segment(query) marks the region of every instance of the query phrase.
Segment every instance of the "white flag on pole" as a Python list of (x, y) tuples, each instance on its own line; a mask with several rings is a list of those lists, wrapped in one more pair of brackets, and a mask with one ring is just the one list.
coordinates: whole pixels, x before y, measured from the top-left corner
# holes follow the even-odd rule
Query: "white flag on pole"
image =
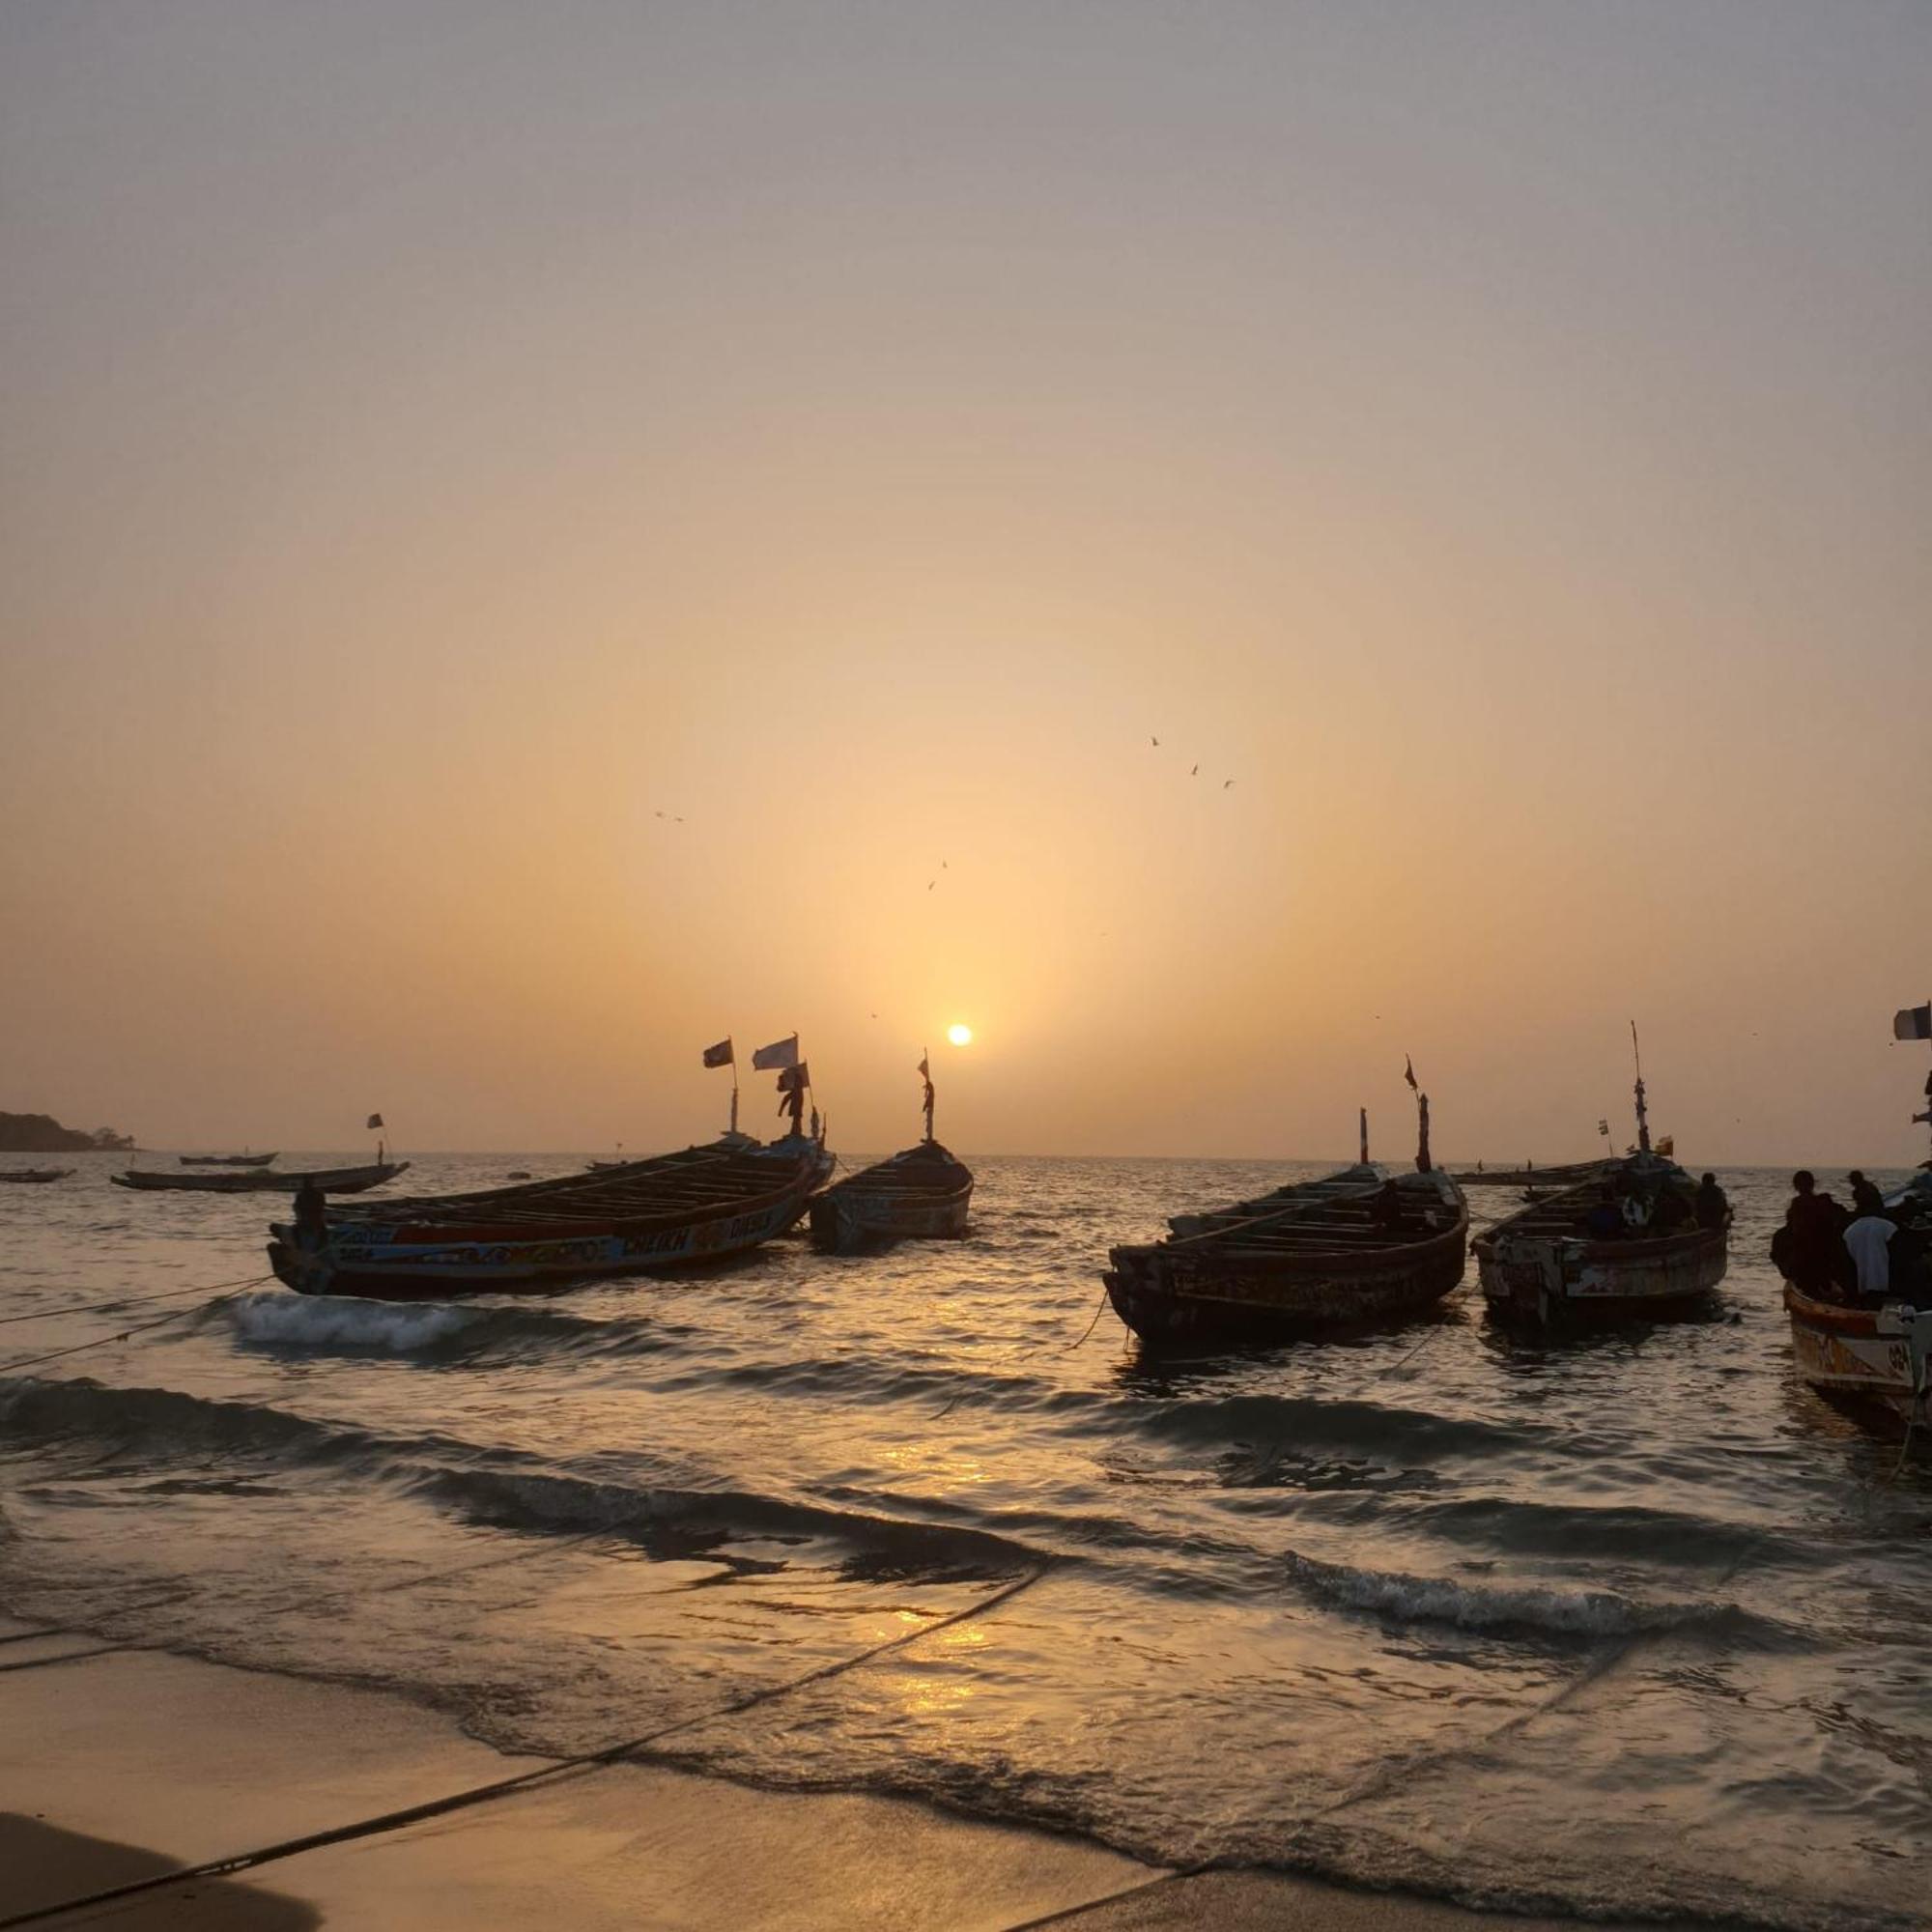
[(752, 1061), (753, 1069), (757, 1071), (791, 1068), (798, 1065), (798, 1036), (795, 1034), (786, 1038), (755, 1049)]

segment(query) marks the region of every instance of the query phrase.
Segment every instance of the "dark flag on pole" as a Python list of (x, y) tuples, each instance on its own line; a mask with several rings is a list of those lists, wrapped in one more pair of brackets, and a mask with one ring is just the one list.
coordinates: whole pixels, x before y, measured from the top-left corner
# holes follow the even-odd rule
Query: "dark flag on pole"
[(1419, 1087), (1412, 1065), (1412, 1058), (1406, 1055), (1406, 1065), (1405, 1079), (1413, 1091), (1419, 1092)]
[(735, 1064), (732, 1039), (728, 1037), (704, 1049), (702, 1055), (702, 1064), (707, 1069)]
[(368, 1130), (375, 1130), (383, 1128), (384, 1124), (383, 1117), (380, 1113), (373, 1113), (367, 1118), (366, 1126)]
[(1898, 1040), (1915, 1039), (1932, 1039), (1932, 1002), (1911, 1009), (1901, 1009), (1895, 1014), (1893, 1037)]

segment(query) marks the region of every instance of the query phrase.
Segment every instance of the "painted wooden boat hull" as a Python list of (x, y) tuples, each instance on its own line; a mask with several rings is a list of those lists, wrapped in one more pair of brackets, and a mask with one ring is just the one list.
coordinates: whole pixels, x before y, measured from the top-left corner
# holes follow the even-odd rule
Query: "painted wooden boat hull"
[(1727, 1236), (1723, 1229), (1693, 1229), (1651, 1239), (1593, 1242), (1580, 1238), (1512, 1235), (1504, 1228), (1480, 1237), (1475, 1244), (1482, 1292), (1492, 1311), (1516, 1318), (1540, 1321), (1571, 1315), (1599, 1320), (1659, 1319), (1686, 1311), (1712, 1294), (1727, 1271)]
[(1465, 1228), (1427, 1245), (1430, 1251), (1399, 1250), (1380, 1264), (1287, 1268), (1274, 1264), (1246, 1269), (1229, 1263), (1202, 1264), (1182, 1261), (1152, 1267), (1120, 1261), (1103, 1275), (1111, 1302), (1123, 1322), (1146, 1342), (1174, 1347), (1280, 1342), (1349, 1329), (1390, 1324), (1426, 1312), (1459, 1286), (1467, 1265)]
[[(268, 1254), (277, 1277), (297, 1292), (402, 1299), (438, 1298), (479, 1293), (540, 1293), (593, 1280), (701, 1265), (742, 1254), (787, 1232), (804, 1215), (810, 1196), (825, 1180), (831, 1162), (818, 1149), (804, 1149), (753, 1164), (736, 1195), (703, 1209), (598, 1213), (579, 1211), (591, 1191), (606, 1185), (643, 1192), (654, 1176), (685, 1157), (628, 1163), (629, 1174), (571, 1177), (437, 1201), (395, 1204), (394, 1218), (376, 1208), (331, 1212), (324, 1245), (305, 1243), (294, 1226), (276, 1225)], [(676, 1170), (704, 1179), (702, 1160)]]
[(115, 1185), (141, 1191), (182, 1191), (229, 1194), (260, 1192), (292, 1193), (305, 1181), (326, 1192), (340, 1194), (359, 1193), (383, 1185), (408, 1169), (412, 1163), (406, 1161), (339, 1169), (298, 1172), (251, 1170), (218, 1174), (184, 1174), (135, 1171), (109, 1177)]
[(1901, 1421), (1912, 1420), (1918, 1426), (1932, 1425), (1932, 1400), (1926, 1392), (1925, 1355), (1932, 1347), (1932, 1309), (1921, 1313), (1898, 1302), (1876, 1308), (1848, 1306), (1817, 1300), (1786, 1280), (1783, 1292), (1798, 1372), (1807, 1384), (1840, 1407), (1887, 1412)]
[(177, 1157), (183, 1166), (210, 1166), (235, 1168), (259, 1168), (271, 1166), (278, 1156), (275, 1152), (259, 1154), (228, 1155), (181, 1155)]
[(972, 1172), (934, 1143), (924, 1143), (845, 1179), (813, 1198), (810, 1208), (811, 1235), (818, 1244), (839, 1254), (858, 1253), (904, 1239), (957, 1238), (967, 1234), (974, 1179)]
[(968, 1233), (972, 1185), (970, 1179), (962, 1190), (948, 1196), (911, 1197), (898, 1193), (831, 1190), (812, 1199), (809, 1212), (813, 1240), (838, 1254), (852, 1254), (903, 1239), (961, 1238)]
[[(1306, 1198), (1336, 1189), (1332, 1199), (1365, 1206), (1380, 1172), (1364, 1168), (1208, 1215), (1176, 1217), (1168, 1241), (1114, 1249), (1103, 1277), (1115, 1312), (1144, 1343), (1174, 1350), (1270, 1343), (1398, 1322), (1428, 1311), (1461, 1284), (1467, 1261), (1467, 1209), (1459, 1192), (1441, 1176), (1406, 1177), (1404, 1185), (1447, 1223), (1408, 1239), (1381, 1238), (1358, 1229), (1333, 1236), (1334, 1247), (1296, 1253), (1264, 1251), (1270, 1228), (1301, 1229)], [(1372, 1175), (1367, 1182), (1351, 1181), (1355, 1173)]]
[(18, 1170), (0, 1170), (0, 1182), (18, 1184), (48, 1184), (68, 1178), (75, 1171), (69, 1169), (22, 1169)]

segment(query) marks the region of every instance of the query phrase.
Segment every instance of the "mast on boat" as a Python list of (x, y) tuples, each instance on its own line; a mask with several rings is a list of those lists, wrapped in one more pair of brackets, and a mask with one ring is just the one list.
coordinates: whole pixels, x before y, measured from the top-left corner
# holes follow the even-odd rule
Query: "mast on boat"
[(1433, 1166), (1431, 1155), (1429, 1134), (1429, 1098), (1421, 1090), (1413, 1069), (1411, 1057), (1406, 1056), (1405, 1080), (1417, 1095), (1418, 1111), (1418, 1146), (1415, 1163), (1418, 1173), (1429, 1174)]
[(1359, 1111), (1359, 1144), (1358, 1164), (1365, 1166), (1370, 1165), (1368, 1120), (1366, 1107), (1361, 1107)]
[(924, 1143), (930, 1145), (935, 1141), (934, 1122), (935, 1092), (929, 1069), (929, 1049), (923, 1048), (918, 1069), (923, 1084)]
[(1635, 1070), (1634, 1097), (1639, 1151), (1649, 1154), (1652, 1146), (1648, 1122), (1645, 1086), (1641, 1071), (1640, 1051), (1636, 1027), (1634, 1019), (1631, 1024)]

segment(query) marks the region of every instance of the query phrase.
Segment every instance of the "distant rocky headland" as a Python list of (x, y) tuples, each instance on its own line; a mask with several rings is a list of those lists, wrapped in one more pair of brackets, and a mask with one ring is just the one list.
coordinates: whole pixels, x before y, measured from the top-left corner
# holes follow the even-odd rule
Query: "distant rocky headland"
[(133, 1138), (104, 1127), (90, 1131), (69, 1129), (47, 1115), (0, 1112), (0, 1152), (24, 1153), (131, 1150), (135, 1144)]

